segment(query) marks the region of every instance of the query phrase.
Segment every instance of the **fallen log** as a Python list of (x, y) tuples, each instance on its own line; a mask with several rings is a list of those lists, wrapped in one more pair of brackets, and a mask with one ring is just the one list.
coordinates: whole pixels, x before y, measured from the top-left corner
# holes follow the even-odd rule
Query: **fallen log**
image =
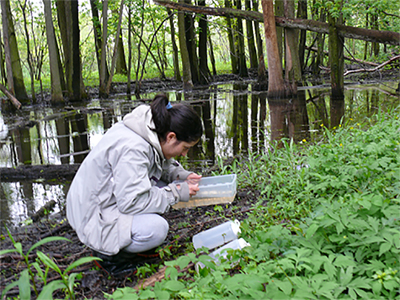
[(76, 173), (80, 165), (81, 164), (71, 164), (67, 165), (25, 165), (19, 166), (15, 168), (0, 168), (0, 182), (11, 182), (27, 180), (47, 179), (48, 180), (54, 179), (65, 180), (72, 180)]
[[(241, 18), (259, 22), (263, 22), (263, 13), (252, 11), (246, 11), (230, 8), (221, 8), (198, 6), (175, 2), (167, 0), (155, 0), (155, 3), (168, 8), (172, 9), (200, 14), (228, 17)], [(342, 37), (380, 43), (395, 45), (400, 45), (400, 33), (396, 32), (367, 29), (341, 25), (337, 25), (338, 33)], [(281, 17), (275, 17), (276, 26), (287, 28), (307, 30), (310, 31), (327, 34), (329, 33), (329, 27), (328, 23), (313, 20), (299, 19), (292, 19)]]
[(13, 96), (11, 92), (7, 90), (7, 89), (4, 85), (0, 84), (0, 89), (7, 97), (17, 109), (20, 109), (21, 105), (21, 103)]

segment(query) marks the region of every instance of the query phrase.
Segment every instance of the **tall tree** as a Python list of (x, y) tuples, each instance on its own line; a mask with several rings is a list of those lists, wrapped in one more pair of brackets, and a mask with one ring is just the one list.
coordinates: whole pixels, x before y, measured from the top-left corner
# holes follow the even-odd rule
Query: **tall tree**
[(51, 0), (43, 0), (44, 7), (44, 11), (46, 27), (46, 33), (48, 46), (50, 67), (51, 79), (51, 99), (53, 103), (59, 103), (64, 101), (62, 90), (63, 74), (59, 67), (59, 61), (60, 61), (58, 48), (53, 26), (52, 17)]
[(19, 53), (15, 30), (14, 29), (14, 24), (10, 7), (10, 0), (2, 0), (1, 3), (2, 14), (3, 32), (3, 37), (5, 54), (7, 69), (7, 79), (8, 87), (11, 93), (22, 103), (27, 103), (29, 100), (24, 83), (23, 75)]
[[(305, 31), (304, 29), (300, 31), (299, 44), (299, 53), (300, 67), (303, 74), (304, 66), (306, 43), (306, 29)], [(308, 18), (307, 9), (307, 0), (299, 0), (298, 5), (297, 18), (302, 19), (306, 19)]]
[(79, 44), (80, 40), (79, 20), (78, 13), (78, 0), (57, 0), (57, 6), (58, 24), (59, 24), (63, 47), (64, 61), (68, 98), (72, 101), (81, 101), (81, 92), (84, 90), (81, 71), (80, 48)]
[[(194, 16), (191, 14), (185, 13), (185, 17), (184, 18), (185, 22), (185, 26), (186, 42), (190, 61), (189, 62), (190, 64), (192, 80), (193, 84), (195, 84), (199, 83), (199, 68), (197, 52), (197, 40), (195, 32), (195, 27)], [(191, 0), (185, 0), (183, 1), (187, 4), (191, 4)]]
[[(239, 17), (238, 17), (236, 21), (236, 31), (234, 37), (235, 37), (236, 51), (238, 59), (238, 72), (239, 76), (243, 77), (247, 77), (248, 76), (248, 72), (247, 68), (246, 59), (245, 47), (243, 29), (243, 19)], [(237, 9), (241, 10), (242, 6), (241, 0), (235, 0), (235, 4), (236, 8)]]
[(268, 63), (268, 98), (280, 98), (284, 97), (287, 93), (282, 73), (282, 66), (279, 53), (277, 37), (273, 4), (273, 0), (262, 0), (263, 16), (264, 22), (264, 26), (266, 42), (267, 57)]
[[(193, 88), (192, 76), (191, 71), (189, 53), (187, 46), (186, 40), (185, 29), (185, 19), (184, 12), (179, 10), (178, 15), (179, 40), (179, 42), (182, 65), (182, 73), (183, 87), (185, 90), (189, 90)], [(183, 3), (183, 0), (179, 0), (179, 3)]]
[[(230, 53), (231, 65), (232, 69), (232, 73), (237, 74), (238, 72), (238, 59), (237, 59), (235, 46), (233, 30), (233, 24), (232, 20), (230, 16), (226, 16), (226, 25), (228, 36), (229, 45)], [(225, 6), (225, 7), (229, 9), (233, 7), (232, 6), (231, 0), (224, 0)]]
[(173, 12), (169, 9), (167, 9), (168, 15), (170, 16), (169, 20), (170, 30), (171, 40), (173, 52), (173, 58), (174, 74), (175, 80), (179, 81), (183, 80), (181, 78), (179, 67), (179, 53), (178, 48), (176, 44), (175, 38), (175, 29), (173, 16)]
[[(253, 70), (258, 68), (258, 60), (257, 53), (255, 45), (255, 37), (253, 28), (253, 24), (254, 22), (256, 26), (258, 26), (258, 22), (256, 23), (251, 20), (246, 19), (246, 28), (247, 40), (248, 50), (250, 58), (250, 66)], [(245, 8), (248, 12), (252, 10), (251, 5), (251, 0), (245, 0)]]
[[(91, 9), (92, 15), (93, 31), (94, 33), (95, 45), (97, 62), (99, 75), (100, 75), (101, 65), (101, 61), (102, 39), (102, 31), (101, 26), (98, 9), (99, 1), (100, 0), (90, 0)], [(107, 82), (109, 74), (108, 68), (106, 63), (105, 68), (105, 79)]]
[[(207, 16), (205, 15), (200, 15), (199, 18), (199, 56), (199, 82), (202, 84), (208, 84), (211, 80), (210, 76), (210, 72), (208, 67), (207, 50), (207, 39), (208, 33)], [(199, 6), (205, 6), (206, 2), (205, 0), (199, 0)]]
[(109, 79), (106, 75), (106, 70), (107, 66), (106, 55), (107, 36), (108, 27), (107, 22), (108, 24), (108, 0), (103, 0), (102, 13), (103, 26), (102, 29), (103, 31), (101, 49), (100, 71), (99, 78), (100, 76), (99, 96), (102, 97), (107, 97), (106, 89), (108, 80)]

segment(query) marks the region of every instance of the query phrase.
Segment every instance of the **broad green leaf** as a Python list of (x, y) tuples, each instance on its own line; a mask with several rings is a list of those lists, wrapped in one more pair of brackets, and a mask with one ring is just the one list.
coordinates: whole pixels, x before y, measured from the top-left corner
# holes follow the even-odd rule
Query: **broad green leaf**
[(179, 266), (181, 270), (186, 267), (188, 266), (188, 265), (191, 261), (191, 259), (187, 256), (182, 256), (177, 260), (178, 266)]
[(170, 298), (170, 294), (166, 291), (154, 291), (154, 293), (156, 297), (156, 299), (165, 300), (169, 300)]
[(18, 281), (19, 291), (19, 295), (21, 300), (27, 300), (31, 299), (31, 287), (29, 277), (29, 273), (27, 268), (20, 273), (20, 277)]
[[(143, 290), (140, 292), (139, 299), (144, 299), (146, 300), (154, 298), (155, 296), (154, 292), (150, 290), (146, 289), (147, 290)], [(125, 297), (121, 299), (131, 300), (131, 298), (127, 297)]]
[(380, 256), (385, 253), (389, 251), (390, 250), (392, 246), (391, 244), (386, 242), (387, 243), (383, 243), (380, 245), (379, 256)]
[(396, 289), (397, 289), (397, 292), (400, 288), (400, 284), (394, 280), (384, 280), (383, 283), (384, 288), (388, 290), (392, 291)]
[(318, 224), (314, 223), (312, 223), (309, 227), (306, 232), (306, 236), (305, 234), (306, 239), (308, 239), (313, 236), (316, 231), (317, 231), (319, 227)]
[(30, 252), (36, 248), (46, 243), (56, 241), (66, 241), (70, 242), (72, 241), (68, 239), (63, 237), (48, 237), (41, 240), (33, 245), (29, 250), (27, 253), (28, 256)]
[(85, 257), (81, 258), (76, 261), (75, 261), (71, 264), (65, 269), (64, 274), (68, 273), (71, 270), (83, 264), (96, 260), (101, 260), (100, 258), (96, 257)]
[(288, 279), (282, 281), (278, 280), (274, 280), (274, 284), (280, 288), (285, 294), (285, 295), (289, 296), (291, 293), (292, 289), (292, 285)]
[(164, 288), (169, 290), (177, 292), (184, 289), (185, 287), (185, 286), (182, 282), (174, 280), (170, 280), (172, 281), (166, 281), (164, 285)]
[(44, 286), (37, 299), (38, 300), (48, 300), (53, 299), (53, 295), (52, 297), (53, 292), (59, 289), (65, 288), (65, 286), (62, 280), (55, 280), (51, 282)]
[(372, 289), (375, 295), (380, 295), (380, 294), (382, 287), (382, 283), (381, 285), (380, 281), (374, 281), (372, 284)]

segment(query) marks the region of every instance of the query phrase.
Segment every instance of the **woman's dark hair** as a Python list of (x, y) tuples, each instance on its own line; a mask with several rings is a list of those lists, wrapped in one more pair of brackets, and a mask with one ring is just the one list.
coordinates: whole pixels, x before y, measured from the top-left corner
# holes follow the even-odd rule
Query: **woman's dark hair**
[(181, 103), (175, 104), (171, 107), (167, 108), (169, 101), (165, 94), (157, 94), (154, 98), (151, 104), (151, 110), (155, 126), (152, 130), (156, 132), (161, 140), (164, 141), (168, 132), (175, 132), (178, 141), (191, 142), (199, 140), (203, 133), (202, 122), (196, 111), (191, 106)]

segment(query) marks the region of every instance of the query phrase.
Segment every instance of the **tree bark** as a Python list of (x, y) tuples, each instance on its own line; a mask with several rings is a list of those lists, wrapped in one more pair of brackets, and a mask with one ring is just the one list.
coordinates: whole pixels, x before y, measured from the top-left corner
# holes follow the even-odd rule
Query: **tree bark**
[(331, 92), (332, 98), (340, 99), (344, 98), (344, 75), (343, 77), (344, 69), (344, 59), (343, 55), (344, 45), (344, 39), (338, 35), (337, 29), (337, 25), (342, 20), (334, 18), (331, 14), (328, 14), (328, 21), (330, 25), (329, 40), (329, 59), (331, 71), (330, 75), (331, 81)]
[(9, 90), (15, 95), (17, 99), (23, 103), (28, 103), (29, 100), (24, 83), (23, 74), (21, 64), (16, 37), (9, 0), (2, 0), (1, 3), (2, 13), (3, 29), (6, 57), (7, 70), (8, 82)]
[[(95, 45), (97, 62), (99, 74), (100, 74), (101, 70), (101, 62), (102, 40), (102, 32), (101, 28), (99, 15), (97, 6), (98, 4), (98, 0), (90, 0), (91, 9), (92, 13), (92, 20), (94, 33)], [(108, 69), (106, 64), (105, 75), (105, 80), (107, 80), (109, 75)]]
[(175, 31), (173, 15), (172, 11), (169, 9), (167, 9), (168, 15), (170, 16), (169, 23), (170, 21), (171, 39), (173, 51), (173, 58), (174, 74), (175, 80), (179, 81), (179, 83), (182, 79), (180, 74), (179, 61), (179, 53), (178, 48), (176, 44), (175, 37)]
[[(239, 17), (236, 21), (236, 31), (235, 38), (237, 47), (236, 48), (238, 60), (238, 75), (242, 77), (246, 77), (248, 76), (248, 72), (246, 62), (245, 45), (244, 41), (243, 28), (243, 19)], [(242, 4), (241, 5), (241, 0), (235, 0), (235, 4), (236, 8), (241, 8)]]
[(268, 66), (268, 98), (281, 98), (285, 96), (286, 90), (282, 74), (282, 67), (279, 53), (274, 15), (273, 2), (272, 0), (262, 0), (262, 5), (264, 20), (264, 24), (266, 43)]
[(107, 66), (106, 55), (107, 37), (108, 25), (108, 0), (103, 0), (102, 13), (102, 20), (103, 24), (102, 29), (103, 30), (102, 35), (101, 59), (100, 68), (100, 77), (99, 96), (102, 97), (107, 97), (106, 88), (109, 77), (110, 76), (106, 76), (106, 70)]
[[(199, 37), (199, 80), (200, 84), (208, 84), (210, 81), (210, 72), (208, 67), (207, 50), (207, 37), (208, 33), (207, 16), (205, 15), (200, 15), (199, 24), (199, 30), (200, 28)], [(199, 2), (198, 2), (200, 6), (205, 6), (205, 0), (199, 0)]]
[[(285, 28), (285, 35), (286, 47), (285, 53), (286, 55), (285, 60), (286, 66), (285, 71), (285, 75), (286, 81), (290, 84), (293, 94), (297, 94), (297, 83), (301, 82), (301, 69), (299, 57), (298, 44), (298, 29)], [(285, 14), (284, 12), (286, 18), (294, 18), (294, 2), (291, 0), (284, 0), (284, 6)]]
[[(246, 20), (246, 24), (247, 42), (250, 59), (250, 66), (253, 70), (258, 68), (258, 58), (256, 49), (255, 44), (255, 39), (253, 27), (253, 21), (249, 20)], [(247, 11), (251, 11), (251, 0), (245, 0), (245, 8)], [(254, 25), (258, 26), (258, 22)]]
[[(305, 59), (306, 39), (307, 34), (306, 30), (302, 29), (300, 32), (299, 41), (299, 48), (298, 46), (299, 52), (299, 56), (301, 72), (303, 73), (305, 65)], [(306, 19), (308, 18), (307, 9), (307, 0), (299, 0), (298, 5), (298, 11), (297, 18), (300, 19)]]
[[(233, 28), (232, 21), (230, 16), (227, 16), (226, 18), (228, 39), (229, 43), (230, 55), (232, 71), (233, 75), (238, 73), (238, 66), (236, 54), (235, 43), (234, 44)], [(230, 0), (225, 0), (224, 2), (226, 8), (231, 9), (232, 5)]]
[[(263, 15), (260, 13), (252, 11), (252, 12), (243, 11), (229, 8), (224, 8), (202, 7), (178, 3), (167, 0), (155, 0), (155, 3), (173, 9), (211, 15), (227, 17), (240, 17), (246, 19), (254, 20), (259, 22), (263, 22)], [(389, 31), (381, 31), (354, 27), (342, 25), (337, 25), (338, 34), (343, 37), (393, 45), (400, 45), (400, 33)], [(315, 32), (329, 34), (329, 26), (327, 23), (311, 20), (293, 19), (289, 19), (281, 17), (275, 17), (276, 26), (287, 28), (302, 29)]]
[(51, 99), (53, 103), (60, 103), (64, 101), (62, 90), (62, 82), (61, 77), (64, 74), (60, 74), (59, 63), (59, 53), (54, 31), (52, 19), (51, 0), (43, 0), (44, 6), (44, 11), (46, 26), (46, 30), (47, 40), (49, 51), (50, 70), (51, 76), (51, 92), (52, 94)]
[[(189, 60), (191, 71), (191, 75), (193, 84), (195, 84), (199, 83), (199, 66), (197, 52), (197, 43), (195, 31), (195, 26), (194, 19), (191, 14), (186, 14), (185, 12), (185, 25), (186, 43), (190, 60)], [(184, 0), (185, 4), (190, 4), (192, 0)]]
[[(182, 65), (182, 69), (183, 89), (186, 90), (191, 90), (193, 87), (192, 77), (190, 65), (190, 61), (189, 54), (186, 42), (184, 12), (180, 11), (178, 13), (179, 42), (181, 57)], [(184, 0), (180, 0), (178, 1), (182, 4), (181, 2)]]

